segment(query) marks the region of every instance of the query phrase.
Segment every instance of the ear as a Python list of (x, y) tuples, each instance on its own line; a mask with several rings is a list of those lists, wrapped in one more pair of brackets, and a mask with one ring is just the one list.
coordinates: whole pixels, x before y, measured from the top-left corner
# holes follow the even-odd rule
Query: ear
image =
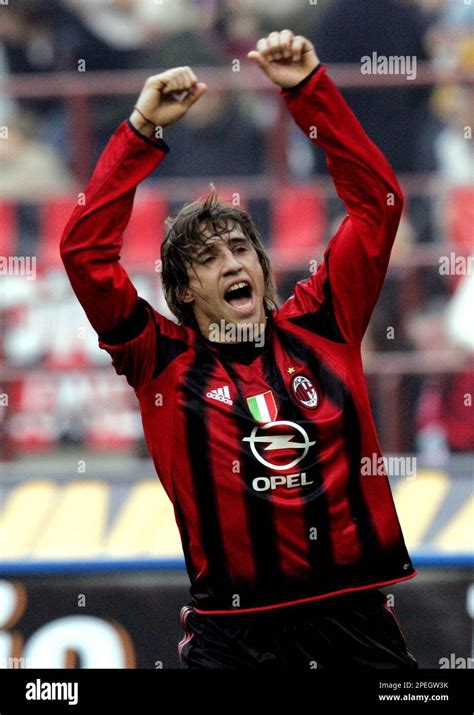
[(189, 286), (181, 290), (181, 300), (186, 303), (190, 303), (194, 302), (194, 296)]

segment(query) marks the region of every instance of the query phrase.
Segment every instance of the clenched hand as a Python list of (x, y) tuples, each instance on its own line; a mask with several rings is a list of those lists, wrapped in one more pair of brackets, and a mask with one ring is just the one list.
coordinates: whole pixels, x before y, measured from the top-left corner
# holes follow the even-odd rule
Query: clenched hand
[(257, 43), (256, 48), (248, 53), (247, 58), (254, 60), (272, 82), (285, 89), (295, 86), (311, 72), (319, 63), (319, 59), (311, 42), (306, 38), (300, 35), (295, 36), (291, 30), (273, 31), (265, 38), (260, 39)]
[(207, 90), (207, 85), (199, 81), (190, 67), (184, 66), (171, 69), (156, 75), (150, 76), (146, 81), (136, 103), (140, 113), (135, 108), (130, 117), (131, 123), (141, 132), (149, 136), (154, 133), (154, 127), (164, 127), (173, 123), (185, 115), (190, 108)]

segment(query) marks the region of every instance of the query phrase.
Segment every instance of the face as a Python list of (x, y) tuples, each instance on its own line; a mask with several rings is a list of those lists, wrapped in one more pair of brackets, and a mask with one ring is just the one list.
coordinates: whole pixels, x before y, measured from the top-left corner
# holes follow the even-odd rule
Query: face
[[(205, 229), (204, 234), (206, 238), (205, 245), (197, 247), (196, 256), (192, 266), (188, 268), (189, 284), (183, 295), (183, 300), (191, 304), (199, 327), (203, 335), (208, 339), (216, 325), (244, 325), (262, 326), (265, 322), (264, 297), (264, 274), (256, 251), (252, 244), (245, 236), (241, 228), (237, 224), (218, 237), (210, 228)], [(239, 329), (224, 332), (222, 339), (211, 338), (219, 342), (240, 342)]]

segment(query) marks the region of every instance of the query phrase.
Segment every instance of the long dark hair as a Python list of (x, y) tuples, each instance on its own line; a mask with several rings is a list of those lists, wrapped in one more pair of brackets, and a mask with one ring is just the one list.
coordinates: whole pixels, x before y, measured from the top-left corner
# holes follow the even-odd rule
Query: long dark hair
[(215, 187), (211, 184), (212, 189), (205, 201), (199, 200), (185, 204), (174, 218), (168, 218), (166, 222), (167, 227), (161, 248), (162, 270), (162, 281), (166, 303), (180, 324), (192, 324), (193, 311), (190, 304), (184, 302), (182, 298), (183, 291), (189, 284), (188, 268), (192, 266), (197, 247), (204, 245), (207, 238), (203, 231), (210, 227), (216, 235), (222, 235), (238, 225), (256, 250), (263, 271), (265, 292), (264, 299), (266, 309), (271, 310), (278, 307), (275, 284), (270, 260), (264, 248), (260, 234), (248, 213), (239, 207), (219, 201)]

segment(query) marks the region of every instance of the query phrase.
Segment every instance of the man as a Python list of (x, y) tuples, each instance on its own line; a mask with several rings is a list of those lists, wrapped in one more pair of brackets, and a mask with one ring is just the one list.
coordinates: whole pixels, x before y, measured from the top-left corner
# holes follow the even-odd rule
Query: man
[(87, 187), (85, 205), (76, 207), (62, 237), (61, 254), (73, 287), (99, 337), (99, 346), (110, 353), (117, 373), (125, 375), (139, 398), (146, 440), (162, 483), (173, 504), (191, 584), (192, 603), (181, 610), (185, 635), (179, 647), (182, 660), (190, 668), (273, 669), (282, 670), (338, 667), (400, 669), (417, 667), (379, 588), (415, 576), (404, 544), (386, 475), (364, 475), (361, 462), (381, 455), (361, 366), (360, 343), (383, 281), (402, 208), (402, 194), (390, 166), (351, 113), (307, 39), (285, 30), (271, 33), (248, 55), (276, 85), (299, 127), (327, 152), (328, 166), (348, 214), (328, 246), (318, 272), (296, 285), (294, 294), (278, 311), (270, 264), (249, 215), (237, 208), (220, 204), (213, 193), (204, 203), (187, 204), (169, 224), (162, 247), (164, 292), (178, 324), (161, 316), (137, 294), (119, 261), (121, 235), (129, 219), (136, 187), (165, 157), (168, 147), (158, 133), (185, 114), (208, 90), (189, 67), (176, 68), (147, 79), (130, 119), (119, 126), (106, 148)]

